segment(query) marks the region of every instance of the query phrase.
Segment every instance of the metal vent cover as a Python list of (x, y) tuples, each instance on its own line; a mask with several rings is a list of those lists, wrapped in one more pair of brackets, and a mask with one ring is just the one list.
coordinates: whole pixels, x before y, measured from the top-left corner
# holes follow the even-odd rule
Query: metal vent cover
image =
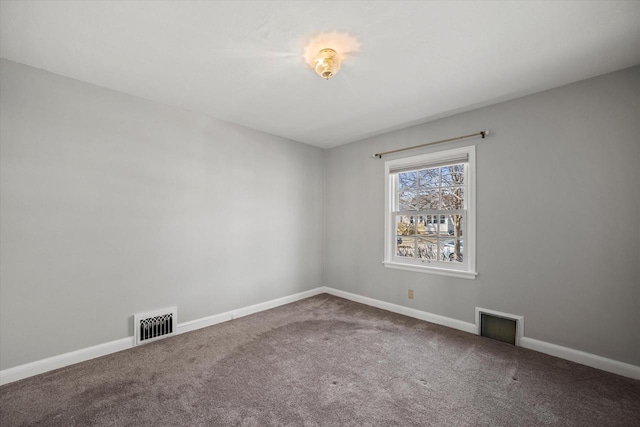
[(522, 338), (524, 330), (524, 317), (476, 307), (476, 323), (478, 330), (478, 335), (514, 345), (519, 347), (519, 340)]
[(163, 309), (155, 310), (150, 312), (134, 314), (134, 333), (137, 346), (138, 345), (158, 340), (175, 334), (177, 321), (177, 307), (170, 307)]

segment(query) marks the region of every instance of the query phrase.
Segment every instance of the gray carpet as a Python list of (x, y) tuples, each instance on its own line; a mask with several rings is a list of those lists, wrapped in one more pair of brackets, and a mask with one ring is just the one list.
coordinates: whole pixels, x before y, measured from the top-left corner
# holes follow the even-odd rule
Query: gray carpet
[(306, 300), (29, 378), (0, 388), (0, 414), (2, 426), (36, 425), (59, 426), (213, 426), (218, 425), (265, 426), (365, 425), (438, 426), (640, 426), (640, 382), (556, 358), (323, 294)]

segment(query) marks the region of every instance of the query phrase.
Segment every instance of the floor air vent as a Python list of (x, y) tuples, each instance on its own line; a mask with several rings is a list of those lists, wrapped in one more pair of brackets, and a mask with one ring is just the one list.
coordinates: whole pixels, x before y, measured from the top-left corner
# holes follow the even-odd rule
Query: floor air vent
[(177, 319), (177, 307), (171, 307), (166, 309), (156, 310), (151, 312), (134, 314), (134, 327), (135, 331), (136, 345), (143, 344), (167, 337), (175, 334)]
[(524, 322), (523, 316), (517, 316), (510, 314), (480, 308), (476, 308), (476, 323), (478, 327), (478, 334), (482, 336), (511, 344), (515, 346), (519, 346), (519, 338), (523, 336)]

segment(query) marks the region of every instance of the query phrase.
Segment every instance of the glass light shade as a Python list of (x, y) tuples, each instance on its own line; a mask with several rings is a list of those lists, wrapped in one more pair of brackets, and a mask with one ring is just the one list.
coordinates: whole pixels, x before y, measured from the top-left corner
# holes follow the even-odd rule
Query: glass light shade
[(327, 80), (334, 76), (339, 71), (341, 63), (339, 56), (334, 49), (326, 48), (321, 50), (314, 58), (315, 64), (315, 69), (316, 73)]

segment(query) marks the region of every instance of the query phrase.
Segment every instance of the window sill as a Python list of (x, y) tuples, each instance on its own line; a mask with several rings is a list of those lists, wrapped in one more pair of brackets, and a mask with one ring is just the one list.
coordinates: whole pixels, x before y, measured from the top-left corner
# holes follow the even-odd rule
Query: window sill
[(477, 272), (473, 272), (440, 268), (434, 267), (419, 266), (415, 265), (395, 262), (385, 261), (382, 264), (387, 268), (397, 269), (410, 271), (430, 274), (475, 280), (475, 279), (478, 274)]

